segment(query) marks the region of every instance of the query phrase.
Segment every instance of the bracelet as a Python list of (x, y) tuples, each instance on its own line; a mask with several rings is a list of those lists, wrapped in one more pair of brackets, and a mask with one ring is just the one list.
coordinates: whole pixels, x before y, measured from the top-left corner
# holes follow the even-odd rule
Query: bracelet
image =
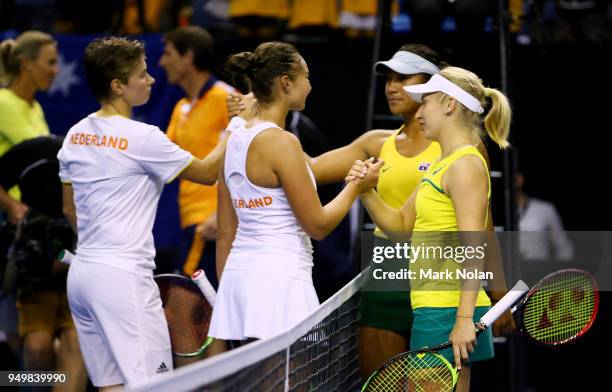
[(457, 314), (456, 317), (457, 318), (464, 318), (473, 319), (473, 316), (461, 315)]

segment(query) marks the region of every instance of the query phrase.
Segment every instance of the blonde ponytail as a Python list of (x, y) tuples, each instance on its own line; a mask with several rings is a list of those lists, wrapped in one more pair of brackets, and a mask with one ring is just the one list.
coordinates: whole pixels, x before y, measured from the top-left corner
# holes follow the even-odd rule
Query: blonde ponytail
[[(510, 144), (508, 140), (511, 118), (511, 107), (505, 95), (498, 90), (490, 88), (484, 86), (481, 79), (477, 75), (470, 71), (456, 67), (446, 67), (439, 73), (443, 76), (477, 99), (483, 107), (486, 107), (486, 98), (489, 97), (492, 102), (491, 108), (484, 119), (484, 128), (491, 139), (502, 149), (508, 148)], [(461, 104), (462, 110), (462, 121), (465, 126), (474, 129), (474, 132), (480, 134), (482, 131), (482, 118), (480, 114), (471, 111)]]
[(12, 68), (9, 62), (11, 58), (11, 54), (16, 44), (15, 40), (11, 39), (6, 39), (0, 43), (0, 87), (3, 87), (9, 84), (11, 79), (11, 68)]
[(507, 139), (509, 135), (511, 118), (512, 113), (510, 105), (505, 95), (496, 89), (485, 87), (485, 96), (490, 98), (492, 102), (490, 110), (484, 120), (484, 125), (487, 133), (492, 140), (502, 149), (507, 149), (510, 145)]

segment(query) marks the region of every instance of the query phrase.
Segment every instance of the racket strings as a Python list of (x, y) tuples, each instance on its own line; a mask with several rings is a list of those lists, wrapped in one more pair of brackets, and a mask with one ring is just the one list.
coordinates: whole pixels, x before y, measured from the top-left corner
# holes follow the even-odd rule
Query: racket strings
[(532, 295), (526, 305), (523, 320), (526, 332), (535, 339), (543, 343), (553, 344), (562, 342), (579, 336), (583, 331), (590, 324), (594, 314), (597, 300), (597, 295), (590, 277), (578, 271), (573, 271), (552, 276), (542, 284), (541, 288)]
[(454, 370), (448, 361), (439, 355), (431, 352), (420, 353), (412, 352), (398, 358), (389, 364), (384, 368), (370, 381), (366, 390), (374, 392), (379, 391), (444, 392), (452, 392), (455, 384)]
[(160, 288), (160, 294), (168, 325), (173, 352), (185, 354), (190, 353), (197, 352), (206, 341), (210, 321), (212, 313), (212, 308), (200, 292), (196, 285), (186, 279), (168, 279), (163, 281), (157, 280), (158, 285)]

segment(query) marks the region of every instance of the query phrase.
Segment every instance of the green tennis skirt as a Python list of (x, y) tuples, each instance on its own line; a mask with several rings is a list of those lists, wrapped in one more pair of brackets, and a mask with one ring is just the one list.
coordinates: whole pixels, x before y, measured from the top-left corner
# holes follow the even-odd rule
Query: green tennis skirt
[[(432, 347), (447, 342), (456, 320), (457, 307), (439, 308), (424, 308), (418, 308), (413, 310), (413, 322), (410, 346), (411, 350), (415, 350), (427, 347)], [(494, 357), (492, 334), (491, 328), (488, 328), (478, 336), (474, 352), (470, 353), (468, 363), (489, 359)], [(475, 307), (474, 320), (479, 320), (491, 307)], [(454, 355), (451, 347), (440, 352), (450, 363), (454, 363)]]

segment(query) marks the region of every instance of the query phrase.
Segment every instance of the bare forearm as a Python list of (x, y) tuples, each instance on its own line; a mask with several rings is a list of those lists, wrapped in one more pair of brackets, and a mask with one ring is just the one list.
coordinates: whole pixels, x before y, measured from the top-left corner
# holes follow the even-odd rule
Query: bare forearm
[(64, 215), (66, 218), (72, 229), (75, 234), (78, 234), (77, 229), (77, 218), (76, 211), (74, 210), (70, 210), (64, 209)]
[[(335, 151), (332, 151), (310, 159), (310, 162), (312, 166), (313, 173), (315, 177), (317, 184), (326, 184), (342, 182), (345, 178), (346, 174), (350, 169), (354, 161), (352, 160), (345, 162), (333, 158)], [(365, 155), (355, 159), (366, 159)]]
[(318, 240), (323, 238), (336, 228), (349, 211), (353, 203), (359, 195), (359, 191), (355, 185), (350, 182), (335, 198), (323, 207), (323, 217), (316, 233), (312, 233), (312, 237)]
[(462, 290), (461, 292), (459, 304), (457, 311), (457, 315), (462, 316), (473, 317), (476, 304), (477, 297), (479, 292), (475, 290)]
[(224, 138), (203, 160), (195, 159), (179, 176), (181, 179), (205, 185), (212, 185), (216, 183), (218, 176), (220, 160), (223, 155), (227, 142), (227, 138)]
[(63, 203), (62, 208), (64, 215), (68, 221), (74, 233), (78, 235), (77, 226), (77, 219), (76, 206), (74, 202), (74, 195), (72, 185), (65, 182), (62, 186), (62, 195)]
[(378, 228), (382, 230), (387, 236), (391, 237), (396, 236), (395, 234), (405, 231), (405, 227), (403, 217), (400, 210), (392, 208), (381, 199), (377, 192), (373, 190), (373, 189), (361, 195), (361, 200), (368, 213)]
[(211, 179), (213, 179), (213, 182), (217, 180), (217, 176), (219, 171), (219, 164), (222, 156), (223, 156), (227, 143), (228, 135), (224, 135), (220, 141), (217, 145), (202, 161), (207, 167), (209, 172), (208, 174)]

